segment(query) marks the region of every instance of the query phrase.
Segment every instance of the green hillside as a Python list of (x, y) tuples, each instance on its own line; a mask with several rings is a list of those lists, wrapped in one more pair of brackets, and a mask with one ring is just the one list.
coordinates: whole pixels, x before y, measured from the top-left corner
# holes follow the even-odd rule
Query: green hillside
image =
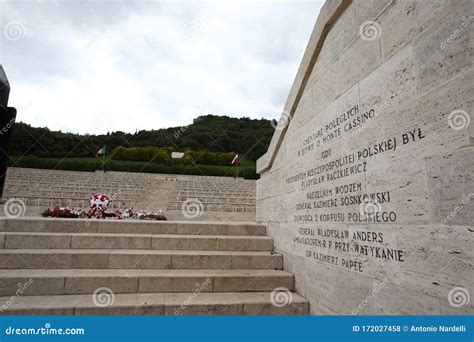
[[(238, 152), (240, 156), (239, 175), (248, 178), (255, 178), (255, 161), (266, 152), (274, 130), (270, 120), (263, 119), (233, 118), (226, 116), (207, 115), (198, 117), (189, 126), (152, 130), (143, 130), (132, 134), (118, 131), (100, 135), (84, 135), (52, 131), (47, 128), (33, 127), (25, 123), (19, 122), (15, 126), (10, 147), (10, 166), (46, 168), (91, 171), (101, 168), (102, 160), (94, 157), (95, 153), (103, 146), (107, 147), (106, 170), (142, 172), (175, 173), (211, 175), (234, 176), (237, 171), (230, 167), (231, 156)], [(113, 152), (123, 151), (119, 148), (138, 148), (161, 147), (168, 151), (187, 151), (194, 157), (185, 166), (183, 162), (167, 160), (163, 163), (163, 158), (154, 157), (144, 160), (125, 158), (118, 154), (114, 157)], [(205, 152), (214, 152), (218, 154), (211, 154)]]

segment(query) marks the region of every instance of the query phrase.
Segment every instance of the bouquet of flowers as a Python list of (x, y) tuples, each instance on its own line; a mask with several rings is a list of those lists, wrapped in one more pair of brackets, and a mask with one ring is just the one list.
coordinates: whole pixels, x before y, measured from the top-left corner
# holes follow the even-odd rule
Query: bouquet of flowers
[(133, 210), (133, 208), (129, 208), (124, 210), (122, 209), (116, 209), (115, 212), (115, 218), (118, 219), (123, 219), (130, 218), (144, 220), (166, 220), (165, 216), (161, 210), (156, 212), (140, 211), (138, 212)]
[(110, 201), (109, 197), (105, 194), (99, 194), (97, 193), (93, 195), (89, 201), (89, 203), (91, 211), (91, 216), (97, 217), (98, 218), (105, 217), (105, 213), (110, 203)]
[(43, 217), (49, 217), (70, 218), (84, 218), (88, 215), (87, 214), (86, 212), (80, 209), (77, 210), (72, 208), (66, 207), (60, 207), (58, 206), (53, 209), (47, 208), (42, 214)]
[(141, 211), (136, 214), (136, 218), (140, 219), (141, 220), (167, 220), (167, 219), (161, 210), (156, 212)]
[(105, 194), (99, 194), (97, 193), (92, 196), (88, 203), (90, 208), (88, 211), (66, 207), (64, 208), (56, 207), (52, 210), (49, 208), (42, 213), (42, 217), (82, 218), (101, 218), (128, 219), (151, 220), (168, 220), (161, 210), (155, 212), (143, 211), (136, 211), (132, 208), (122, 209), (117, 209), (109, 213), (107, 209), (110, 203), (110, 198)]

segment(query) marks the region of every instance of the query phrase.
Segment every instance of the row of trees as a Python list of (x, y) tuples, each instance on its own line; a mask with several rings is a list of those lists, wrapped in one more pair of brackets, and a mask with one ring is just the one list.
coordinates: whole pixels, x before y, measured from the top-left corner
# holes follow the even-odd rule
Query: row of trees
[(181, 150), (188, 148), (195, 151), (226, 152), (237, 151), (242, 157), (254, 161), (266, 152), (274, 130), (269, 120), (263, 119), (258, 120), (247, 118), (233, 118), (226, 116), (207, 115), (198, 117), (189, 126), (154, 130), (144, 130), (133, 133), (115, 132), (99, 135), (82, 135), (49, 130), (48, 128), (37, 128), (24, 123), (17, 123), (14, 128), (10, 152), (12, 156), (33, 155), (40, 157), (90, 157), (105, 144), (109, 151), (121, 146), (126, 147), (144, 147), (148, 146), (170, 148)]

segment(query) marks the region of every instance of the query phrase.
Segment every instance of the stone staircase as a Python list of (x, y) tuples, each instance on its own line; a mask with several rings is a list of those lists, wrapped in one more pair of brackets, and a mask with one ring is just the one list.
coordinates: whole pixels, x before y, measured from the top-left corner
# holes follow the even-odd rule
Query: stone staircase
[(83, 315), (109, 314), (114, 315), (291, 315), (308, 313), (308, 302), (294, 292), (294, 279), (292, 274), (282, 270), (283, 255), (273, 252), (273, 240), (266, 236), (265, 226), (249, 223), (175, 222), (21, 218), (13, 219), (0, 219), (0, 314)]
[(190, 200), (199, 207), (200, 213), (197, 217), (192, 216), (192, 220), (215, 221), (255, 221), (256, 203), (256, 184), (254, 180), (245, 180), (241, 178), (206, 176), (152, 174), (148, 173), (109, 172), (87, 172), (22, 168), (8, 167), (3, 199), (19, 199), (27, 206), (27, 215), (36, 215), (54, 206), (81, 208), (87, 209), (90, 197), (95, 193), (107, 193), (112, 200), (110, 205), (110, 209), (132, 207), (138, 210), (158, 211), (163, 210), (166, 216), (172, 220), (185, 220), (189, 219), (182, 212)]
[(169, 210), (177, 210), (181, 209), (183, 202), (191, 198), (197, 198), (202, 204), (203, 211), (226, 212), (255, 212), (256, 203), (256, 195), (255, 182), (247, 180), (222, 177), (214, 177), (214, 179), (195, 179), (179, 180), (171, 190), (170, 198), (167, 206)]

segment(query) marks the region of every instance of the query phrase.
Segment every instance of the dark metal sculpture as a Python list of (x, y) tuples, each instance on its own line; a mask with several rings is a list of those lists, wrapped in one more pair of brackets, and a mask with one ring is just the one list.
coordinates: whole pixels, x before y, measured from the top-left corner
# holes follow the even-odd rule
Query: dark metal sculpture
[(8, 156), (8, 152), (14, 125), (16, 118), (16, 109), (8, 106), (8, 102), (10, 91), (10, 86), (7, 78), (2, 66), (0, 64), (0, 199), (2, 198), (7, 168)]

